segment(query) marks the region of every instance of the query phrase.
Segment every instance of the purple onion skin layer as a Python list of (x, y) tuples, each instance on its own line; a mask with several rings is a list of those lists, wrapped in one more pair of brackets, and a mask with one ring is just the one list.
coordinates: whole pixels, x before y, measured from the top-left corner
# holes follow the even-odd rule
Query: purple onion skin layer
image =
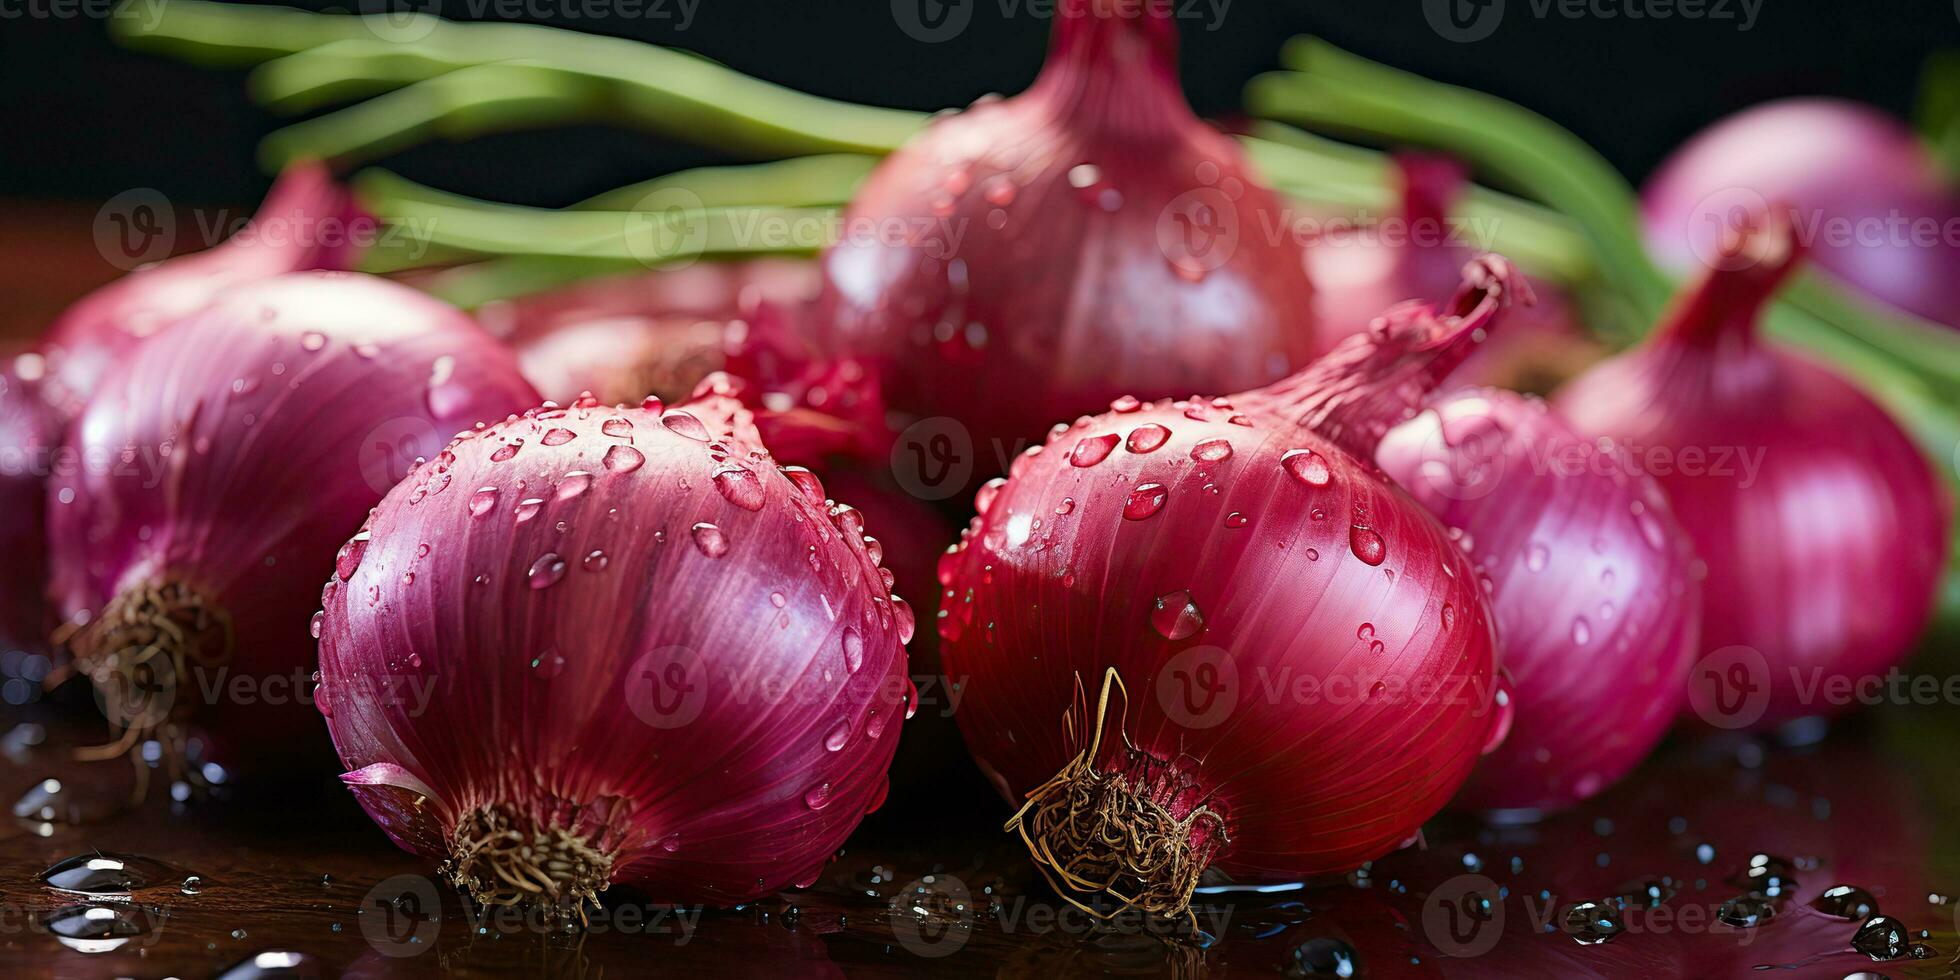
[[(385, 497), (324, 592), (320, 666), (329, 726), (359, 801), (401, 848), (439, 860), (451, 857), (451, 834), (478, 808), (502, 807), (539, 826), (562, 826), (613, 856), (611, 882), (640, 885), (657, 901), (732, 904), (812, 881), (864, 814), (880, 805), (909, 692), (903, 643), (913, 628), (911, 609), (893, 596), (856, 510), (830, 504), (809, 471), (780, 468), (763, 448), (749, 413), (729, 398), (711, 396), (671, 408), (550, 407), (461, 436)], [(373, 695), (388, 691), (428, 690), (427, 702)]]
[(204, 305), (216, 292), (231, 286), (293, 271), (350, 269), (359, 253), (348, 237), (355, 230), (374, 227), (373, 220), (360, 212), (323, 164), (303, 161), (283, 172), (243, 234), (205, 250), (140, 268), (89, 294), (62, 313), (41, 345), (50, 372), (43, 393), (65, 418), (78, 412), (112, 365), (149, 337)]
[(846, 212), (849, 228), (909, 230), (904, 243), (857, 235), (826, 250), (816, 319), (827, 347), (862, 359), (881, 375), (891, 407), (910, 415), (955, 418), (968, 429), (980, 476), (995, 474), (1058, 419), (1098, 409), (1122, 394), (1150, 398), (1198, 390), (1236, 392), (1269, 382), (1306, 363), (1315, 352), (1310, 283), (1281, 199), (1258, 182), (1235, 142), (1193, 116), (1177, 83), (1175, 27), (1166, 1), (1065, 0), (1058, 5), (1048, 63), (1030, 90), (937, 120), (873, 171)]
[(60, 425), (39, 395), (36, 384), (10, 369), (0, 372), (0, 552), (8, 556), (4, 569), (0, 569), (0, 653), (21, 652), (46, 653), (52, 618), (44, 595), (47, 581), (44, 520), (47, 498), (46, 481), (61, 434)]
[(1555, 405), (1579, 433), (1614, 438), (1661, 482), (1704, 567), (1702, 653), (1688, 680), (1694, 716), (1721, 728), (1764, 727), (1799, 717), (1834, 714), (1853, 704), (1833, 689), (1900, 664), (1927, 624), (1946, 557), (1952, 506), (1930, 465), (1898, 423), (1861, 391), (1823, 366), (1758, 339), (1757, 320), (1762, 305), (1798, 260), (1794, 233), (1771, 216), (1772, 228), (1748, 239), (1721, 269), (1708, 272), (1677, 299), (1676, 306), (1643, 346), (1603, 363), (1559, 391)]
[(1481, 752), (1503, 738), (1509, 716), (1499, 692), (1489, 606), (1468, 558), (1434, 518), (1372, 465), (1375, 441), (1473, 348), (1495, 311), (1495, 301), (1442, 327), (1412, 303), (1280, 385), (1238, 396), (1141, 403), (1132, 398), (1062, 427), (978, 495), (979, 515), (942, 562), (941, 638), (946, 672), (966, 689), (958, 721), (980, 766), (1003, 796), (1017, 805), (1087, 745), (1065, 733), (1061, 718), (1083, 687), (1092, 709), (1106, 669), (1126, 681), (1122, 736), (1106, 729), (1099, 771), (1163, 777), (1155, 801), (1181, 820), (1202, 806), (1221, 816), (1218, 824), (1194, 824), (1190, 848), (1237, 881), (1270, 882), (1350, 869), (1407, 843), (1459, 788)]
[[(1936, 322), (1960, 328), (1960, 249), (1948, 239), (1927, 241), (1897, 227), (1905, 220), (1944, 230), (1960, 219), (1960, 201), (1930, 153), (1906, 126), (1874, 107), (1825, 97), (1777, 100), (1730, 116), (1700, 133), (1672, 155), (1643, 188), (1643, 219), (1649, 246), (1663, 263), (1678, 270), (1699, 269), (1719, 249), (1721, 238), (1737, 216), (1772, 203), (1787, 207), (1816, 265), (1876, 299)], [(1863, 225), (1865, 239), (1847, 237)]]
[(1474, 389), (1444, 398), (1389, 433), (1376, 454), (1381, 467), (1444, 524), (1491, 583), (1499, 649), (1517, 705), (1507, 741), (1480, 762), (1455, 803), (1482, 810), (1555, 810), (1590, 797), (1623, 777), (1654, 748), (1682, 706), (1700, 624), (1700, 592), (1692, 576), (1692, 547), (1658, 483), (1622, 452), (1579, 437), (1540, 400), (1497, 389)]
[(88, 466), (50, 480), (49, 529), (54, 595), (67, 622), (86, 622), (119, 594), (149, 581), (179, 581), (230, 614), (234, 636), (229, 661), (176, 684), (175, 701), (213, 733), (228, 765), (244, 766), (320, 742), (317, 721), (303, 699), (314, 659), (306, 624), (338, 546), (418, 455), (432, 455), (450, 435), (483, 419), (502, 417), (536, 400), (510, 352), (461, 312), (406, 287), (357, 273), (292, 273), (233, 288), (143, 345), (109, 372), (68, 432), (68, 444)]

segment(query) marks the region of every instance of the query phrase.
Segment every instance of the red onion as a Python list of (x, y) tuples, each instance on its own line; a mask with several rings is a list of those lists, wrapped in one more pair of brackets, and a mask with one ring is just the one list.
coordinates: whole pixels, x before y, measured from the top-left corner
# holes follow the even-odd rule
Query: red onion
[(903, 647), (914, 623), (856, 509), (832, 503), (810, 471), (775, 464), (745, 408), (718, 393), (675, 407), (603, 408), (594, 400), (540, 410), (462, 436), (391, 492), (347, 549), (323, 599), (320, 703), (361, 804), (402, 848), (445, 862), (450, 878), (482, 902), (580, 902), (613, 881), (641, 885), (658, 901), (733, 903), (811, 881), (862, 816), (882, 803), (899, 721), (909, 703)]
[(1487, 602), (1468, 559), (1434, 519), (1369, 463), (1381, 434), (1413, 413), (1423, 394), (1468, 355), (1522, 280), (1494, 256), (1466, 267), (1467, 282), (1444, 316), (1421, 304), (1403, 304), (1297, 376), (1240, 397), (1149, 402), (1121, 398), (1107, 413), (1061, 427), (976, 498), (980, 515), (942, 562), (941, 632), (947, 673), (967, 684), (958, 720), (979, 763), (1004, 797), (1028, 802), (1010, 824), (1029, 843), (1038, 864), (1063, 893), (1104, 891), (1151, 912), (1180, 915), (1206, 867), (1255, 883), (1349, 869), (1407, 842), (1459, 787), (1481, 751), (1502, 738), (1508, 711), (1496, 708), (1495, 654)]
[(433, 454), (449, 433), (536, 401), (509, 351), (455, 309), (403, 286), (363, 275), (315, 272), (284, 275), (227, 289), (203, 310), (152, 338), (110, 371), (73, 424), (67, 439), (83, 466), (51, 478), (49, 534), (54, 594), (71, 627), (78, 666), (91, 677), (120, 738), (103, 752), (111, 755), (151, 737), (177, 743), (193, 721), (210, 730), (234, 767), (277, 758), (317, 738), (317, 724), (302, 704), (312, 656), (305, 625), (318, 583), (332, 570), (334, 550), (418, 455)]
[(65, 311), (50, 328), (42, 347), (51, 374), (43, 392), (65, 417), (79, 412), (109, 368), (143, 340), (202, 306), (224, 287), (294, 271), (351, 268), (358, 253), (354, 243), (361, 223), (374, 228), (373, 220), (361, 214), (324, 165), (300, 162), (284, 171), (249, 224), (237, 235), (214, 248), (143, 267), (91, 293)]
[(1518, 706), (1505, 745), (1479, 763), (1457, 803), (1482, 809), (1550, 811), (1592, 796), (1630, 771), (1658, 742), (1682, 705), (1699, 625), (1699, 590), (1691, 575), (1692, 549), (1657, 482), (1627, 452), (1580, 438), (1537, 399), (1485, 388), (1444, 398), (1385, 437), (1376, 457), (1382, 468), (1445, 524), (1491, 581), (1499, 646)]
[(1862, 392), (1820, 364), (1758, 341), (1756, 322), (1765, 302), (1798, 262), (1797, 235), (1780, 208), (1758, 214), (1761, 229), (1729, 237), (1716, 266), (1685, 292), (1645, 345), (1595, 368), (1560, 392), (1558, 405), (1579, 432), (1612, 437), (1659, 479), (1706, 567), (1702, 646), (1708, 653), (1690, 675), (1690, 699), (1702, 719), (1726, 728), (1832, 713), (1847, 702), (1833, 688), (1899, 664), (1927, 622), (1947, 550), (1950, 505), (1929, 464), (1898, 424)]
[[(1456, 288), (1463, 263), (1472, 257), (1474, 243), (1450, 215), (1467, 182), (1464, 167), (1452, 159), (1415, 154), (1398, 154), (1393, 160), (1402, 197), (1400, 213), (1360, 226), (1337, 226), (1317, 238), (1306, 251), (1310, 276), (1316, 285), (1315, 306), (1321, 346), (1328, 349), (1349, 335), (1365, 332), (1381, 311), (1407, 299), (1443, 299)], [(1559, 292), (1535, 280), (1530, 284), (1538, 302), (1507, 314), (1504, 330), (1474, 353), (1454, 375), (1457, 382), (1547, 391), (1589, 362), (1592, 346), (1586, 341), (1570, 304)]]
[(1054, 419), (1094, 408), (1121, 394), (1156, 397), (1197, 388), (1231, 392), (1273, 380), (1308, 361), (1314, 350), (1308, 279), (1293, 235), (1273, 232), (1285, 215), (1280, 200), (1254, 179), (1236, 143), (1194, 117), (1177, 84), (1175, 31), (1167, 0), (1062, 0), (1047, 64), (1032, 87), (1014, 99), (986, 101), (936, 122), (877, 167), (846, 211), (843, 239), (826, 251), (817, 321), (831, 348), (861, 356), (881, 373), (893, 408), (921, 416), (951, 416), (966, 426), (984, 470), (992, 472)]
[(1737, 217), (1774, 201), (1789, 207), (1798, 234), (1819, 266), (1879, 300), (1931, 320), (1960, 328), (1960, 202), (1931, 154), (1906, 126), (1875, 108), (1841, 99), (1797, 98), (1771, 102), (1728, 117), (1693, 138), (1667, 160), (1643, 189), (1643, 213), (1647, 240), (1658, 258), (1680, 271), (1707, 264), (1721, 246), (1723, 232)]
[(650, 393), (669, 399), (684, 398), (705, 375), (722, 368), (724, 336), (730, 322), (752, 315), (760, 304), (789, 307), (807, 303), (818, 286), (816, 264), (807, 260), (765, 259), (739, 263), (702, 263), (682, 268), (582, 282), (574, 286), (487, 305), (477, 313), (486, 328), (514, 343), (527, 378), (547, 397), (566, 403), (589, 391), (605, 401), (636, 401)]
[[(19, 370), (0, 371), (0, 551), (9, 557), (0, 574), (0, 702), (17, 705), (35, 699), (47, 667), (47, 639), (52, 622), (43, 594), (46, 586), (46, 547), (44, 529), (47, 481), (61, 429), (37, 391), (37, 385)], [(23, 355), (22, 365), (30, 373), (40, 366), (32, 355)], [(30, 668), (27, 658), (37, 658)]]

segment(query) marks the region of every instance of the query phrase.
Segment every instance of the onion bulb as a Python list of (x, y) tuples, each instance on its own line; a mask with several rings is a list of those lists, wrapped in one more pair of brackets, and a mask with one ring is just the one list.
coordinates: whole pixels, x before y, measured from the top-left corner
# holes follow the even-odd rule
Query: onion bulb
[[(50, 479), (49, 532), (53, 588), (78, 666), (90, 679), (119, 737), (94, 754), (115, 756), (153, 737), (177, 749), (194, 723), (211, 732), (226, 765), (246, 767), (324, 743), (304, 699), (313, 655), (306, 621), (340, 544), (418, 456), (433, 454), (448, 436), (478, 420), (501, 417), (537, 399), (508, 350), (460, 312), (406, 287), (363, 275), (314, 272), (278, 276), (223, 291), (207, 307), (146, 341), (105, 377), (69, 430), (67, 442), (83, 465)], [(468, 490), (429, 486), (429, 495), (467, 496)]]
[(966, 686), (958, 721), (979, 764), (1005, 798), (1025, 805), (1009, 824), (1029, 844), (1037, 864), (1064, 895), (1101, 892), (1155, 914), (1184, 915), (1199, 875), (1212, 868), (1243, 882), (1272, 882), (1350, 869), (1404, 844), (1456, 792), (1481, 752), (1502, 739), (1507, 723), (1485, 590), (1467, 557), (1439, 523), (1371, 464), (1381, 434), (1414, 413), (1424, 394), (1468, 355), (1522, 282), (1505, 261), (1489, 256), (1466, 266), (1467, 283), (1446, 311), (1403, 303), (1293, 378), (1244, 395), (1152, 401), (1121, 397), (1108, 412), (1061, 426), (976, 497), (979, 515), (942, 561), (941, 645), (948, 675)]
[(1699, 589), (1691, 574), (1692, 547), (1658, 484), (1635, 459), (1608, 441), (1583, 440), (1539, 400), (1496, 389), (1474, 389), (1439, 400), (1385, 437), (1377, 454), (1378, 465), (1445, 524), (1494, 587), (1492, 602), (1500, 651), (1518, 706), (1505, 744), (1480, 762), (1456, 803), (1483, 810), (1550, 811), (1589, 798), (1626, 775), (1657, 744), (1682, 706), (1699, 627)]
[(482, 903), (578, 904), (614, 882), (637, 884), (658, 902), (731, 904), (811, 882), (862, 816), (882, 803), (900, 721), (912, 703), (902, 647), (914, 626), (858, 510), (831, 501), (809, 470), (776, 465), (747, 411), (711, 380), (701, 396), (680, 406), (603, 407), (591, 397), (465, 433), (389, 493), (348, 548), (323, 598), (319, 702), (360, 803), (402, 848), (441, 862), (452, 881)]
[(1928, 621), (1947, 552), (1950, 504), (1930, 465), (1900, 426), (1861, 390), (1816, 362), (1759, 340), (1757, 321), (1765, 303), (1799, 261), (1797, 235), (1782, 209), (1768, 209), (1728, 237), (1716, 263), (1686, 290), (1643, 346), (1597, 366), (1560, 391), (1556, 404), (1579, 432), (1617, 441), (1660, 481), (1704, 565), (1703, 657), (1690, 676), (1690, 702), (1704, 722), (1737, 729), (1832, 713), (1850, 703), (1840, 688), (1899, 664)]
[(935, 122), (879, 165), (860, 188), (844, 217), (844, 237), (826, 251), (816, 320), (828, 348), (861, 357), (880, 373), (892, 408), (917, 416), (950, 416), (966, 426), (983, 471), (995, 472), (1051, 422), (1104, 405), (1119, 394), (1153, 398), (1196, 388), (1231, 392), (1274, 380), (1306, 362), (1315, 350), (1309, 286), (1301, 250), (1286, 228), (1282, 201), (1255, 179), (1235, 142), (1195, 118), (1178, 87), (1175, 30), (1167, 0), (1061, 0), (1047, 63), (1031, 88), (1015, 98), (988, 100)]
[(1736, 214), (1764, 208), (1771, 202), (1788, 211), (1798, 235), (1818, 266), (1881, 302), (1948, 326), (1960, 327), (1960, 244), (1952, 233), (1960, 224), (1960, 198), (1932, 154), (1907, 126), (1874, 107), (1839, 99), (1793, 98), (1766, 103), (1721, 120), (1674, 151), (1642, 189), (1642, 211), (1647, 241), (1657, 257), (1679, 271), (1710, 264)]
[(303, 161), (284, 170), (250, 223), (234, 237), (210, 249), (140, 268), (97, 290), (67, 309), (51, 326), (41, 348), (50, 372), (43, 393), (65, 418), (79, 411), (110, 367), (142, 341), (204, 305), (215, 293), (230, 286), (293, 271), (350, 269), (358, 253), (354, 243), (361, 223), (373, 228), (373, 219), (361, 214), (324, 164)]

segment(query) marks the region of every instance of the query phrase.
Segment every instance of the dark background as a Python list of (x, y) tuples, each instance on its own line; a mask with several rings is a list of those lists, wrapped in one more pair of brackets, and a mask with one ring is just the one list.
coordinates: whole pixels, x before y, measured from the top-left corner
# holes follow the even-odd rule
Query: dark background
[[(1831, 94), (1865, 99), (1903, 116), (1910, 111), (1921, 63), (1931, 51), (1960, 44), (1960, 14), (1952, 0), (1762, 0), (1750, 31), (1733, 19), (1630, 19), (1535, 13), (1548, 0), (1509, 0), (1500, 27), (1486, 40), (1460, 45), (1429, 29), (1419, 0), (1232, 0), (1218, 30), (1183, 22), (1185, 84), (1200, 112), (1231, 113), (1244, 80), (1273, 65), (1280, 41), (1297, 33), (1317, 33), (1366, 56), (1515, 99), (1574, 129), (1636, 179), (1699, 127), (1739, 107), (1784, 94)], [(255, 141), (280, 122), (246, 99), (243, 72), (203, 70), (116, 48), (100, 20), (22, 18), (28, 0), (0, 0), (0, 196), (100, 201), (128, 187), (153, 186), (180, 202), (248, 202), (269, 183), (252, 161)], [(1016, 92), (1032, 78), (1042, 55), (1049, 21), (1029, 13), (1031, 0), (975, 0), (970, 26), (954, 40), (926, 45), (900, 31), (888, 0), (701, 0), (688, 29), (676, 30), (674, 0), (664, 1), (670, 19), (557, 17), (549, 23), (685, 47), (761, 77), (837, 98), (922, 109), (961, 105), (988, 91)], [(530, 204), (558, 204), (669, 170), (717, 160), (714, 154), (635, 133), (588, 126), (494, 137), (466, 146), (433, 144), (382, 162), (413, 178), (462, 192)], [(444, 15), (468, 20), (485, 0), (439, 0)], [(530, 10), (578, 9), (579, 0), (531, 0)], [(1651, 0), (1586, 0), (1614, 11)], [(1703, 0), (1741, 18), (1740, 0)]]

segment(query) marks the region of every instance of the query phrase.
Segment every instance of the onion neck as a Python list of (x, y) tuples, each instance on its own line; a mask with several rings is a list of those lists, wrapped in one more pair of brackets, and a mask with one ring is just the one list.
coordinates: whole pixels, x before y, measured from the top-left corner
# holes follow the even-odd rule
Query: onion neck
[(1447, 227), (1451, 208), (1460, 194), (1466, 175), (1461, 164), (1447, 157), (1403, 152), (1394, 157), (1401, 193), (1402, 216), (1412, 229), (1441, 229)]
[(1039, 76), (1024, 96), (1044, 101), (1056, 116), (1075, 125), (1107, 132), (1143, 135), (1167, 133), (1196, 120), (1184, 98), (1178, 79), (1178, 37), (1168, 0), (1062, 0), (1057, 9), (1048, 57)]
[(1362, 461), (1374, 460), (1377, 445), (1386, 432), (1418, 411), (1431, 393), (1480, 345), (1501, 310), (1515, 300), (1531, 303), (1530, 287), (1507, 259), (1484, 254), (1464, 266), (1462, 283), (1448, 306), (1440, 312), (1426, 304), (1410, 302), (1389, 309), (1364, 332), (1349, 338), (1300, 372), (1254, 394), (1268, 409), (1316, 432)]
[(1750, 216), (1743, 227), (1728, 229), (1716, 259), (1696, 283), (1678, 297), (1655, 330), (1655, 342), (1726, 351), (1746, 351), (1754, 346), (1758, 333), (1757, 324), (1769, 300), (1794, 271), (1802, 252), (1788, 213), (1779, 207)]

